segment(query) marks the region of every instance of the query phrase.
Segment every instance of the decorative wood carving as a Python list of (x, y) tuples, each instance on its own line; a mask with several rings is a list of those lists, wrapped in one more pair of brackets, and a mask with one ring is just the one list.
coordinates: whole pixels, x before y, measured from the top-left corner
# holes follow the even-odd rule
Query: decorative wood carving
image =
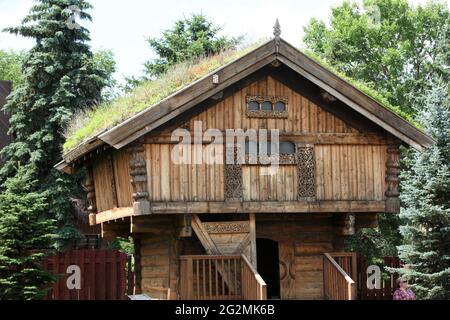
[(147, 180), (147, 172), (145, 154), (145, 149), (142, 143), (137, 143), (128, 149), (131, 156), (130, 164), (130, 168), (131, 182), (133, 190), (133, 194), (132, 196), (134, 201), (133, 203), (134, 215), (141, 215), (150, 214), (150, 207), (148, 187)]
[[(270, 156), (268, 155), (247, 155), (249, 154), (245, 155), (245, 164), (248, 165), (258, 165), (271, 163)], [(297, 160), (295, 154), (279, 154), (278, 157), (279, 165), (293, 165), (297, 164)]]
[(298, 178), (298, 200), (314, 200), (316, 195), (315, 184), (315, 167), (314, 146), (310, 145), (302, 145), (298, 144), (296, 148), (296, 155)]
[(356, 230), (355, 226), (356, 224), (356, 218), (354, 213), (337, 213), (333, 215), (334, 237), (333, 242), (334, 250), (339, 251), (344, 250), (345, 246), (345, 237), (355, 234)]
[(335, 233), (338, 235), (345, 236), (349, 236), (355, 234), (355, 223), (356, 219), (354, 213), (346, 213), (344, 214), (336, 214), (335, 217), (335, 224), (336, 228)]
[(256, 110), (247, 110), (246, 112), (246, 116), (250, 118), (272, 118), (283, 119), (288, 118), (288, 112), (287, 110), (283, 111), (276, 111)]
[(90, 165), (86, 167), (86, 171), (85, 186), (87, 194), (87, 203), (88, 205), (87, 210), (89, 217), (89, 223), (91, 226), (96, 225), (96, 219), (97, 209), (96, 200), (95, 187), (93, 175), (93, 169), (91, 165)]
[(229, 160), (225, 166), (225, 199), (228, 201), (242, 201), (243, 195), (242, 167), (242, 164), (238, 162), (237, 155), (237, 147), (234, 150), (234, 164), (228, 164)]
[(385, 211), (392, 213), (399, 213), (400, 209), (399, 190), (398, 191), (399, 183), (400, 164), (399, 153), (399, 145), (390, 145), (387, 149), (386, 175), (386, 182), (387, 188), (385, 193), (386, 199), (386, 207)]
[(192, 235), (192, 218), (191, 214), (184, 214), (182, 215), (177, 215), (176, 220), (177, 230), (177, 234), (179, 238), (184, 238), (193, 236)]
[(203, 225), (205, 229), (208, 234), (218, 234), (241, 233), (248, 233), (250, 230), (248, 221), (228, 221), (226, 222), (207, 222), (203, 223)]

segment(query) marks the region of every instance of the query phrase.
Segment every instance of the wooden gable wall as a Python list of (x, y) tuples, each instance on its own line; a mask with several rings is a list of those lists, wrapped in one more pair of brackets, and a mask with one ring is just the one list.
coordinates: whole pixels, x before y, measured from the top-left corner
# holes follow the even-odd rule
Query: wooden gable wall
[[(305, 95), (269, 75), (265, 75), (217, 102), (205, 110), (200, 110), (182, 123), (168, 129), (150, 134), (142, 139), (147, 170), (147, 185), (150, 202), (222, 202), (226, 200), (225, 189), (226, 180), (224, 164), (174, 164), (171, 160), (171, 154), (175, 144), (170, 141), (170, 134), (177, 127), (181, 126), (193, 132), (195, 121), (201, 121), (203, 130), (218, 129), (223, 132), (227, 129), (280, 129), (280, 140), (287, 140), (297, 144), (307, 144), (314, 147), (315, 177), (315, 201), (385, 201), (386, 184), (385, 179), (388, 140), (386, 134), (381, 132), (361, 132), (329, 111), (331, 106), (320, 105)], [(93, 169), (98, 213), (116, 208), (132, 206), (132, 189), (130, 181), (130, 156), (125, 148), (114, 152), (94, 163)], [(260, 175), (261, 165), (242, 165), (242, 201), (297, 201), (298, 187), (297, 165), (280, 165), (277, 173), (271, 176)], [(284, 119), (266, 118), (249, 118), (246, 113), (247, 104), (246, 100), (247, 96), (257, 96), (282, 97), (287, 99), (288, 117)], [(201, 156), (195, 152), (193, 146), (191, 150), (193, 158)]]

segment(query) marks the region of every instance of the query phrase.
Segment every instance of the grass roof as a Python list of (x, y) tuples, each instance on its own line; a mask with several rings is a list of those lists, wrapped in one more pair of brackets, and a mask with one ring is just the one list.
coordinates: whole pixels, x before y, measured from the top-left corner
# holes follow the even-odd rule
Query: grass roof
[[(261, 43), (257, 43), (238, 50), (228, 50), (216, 55), (204, 57), (191, 61), (184, 62), (171, 67), (166, 73), (157, 79), (145, 82), (135, 88), (132, 92), (107, 103), (102, 103), (89, 110), (77, 113), (69, 124), (65, 132), (66, 140), (64, 147), (64, 152), (70, 151), (85, 141), (118, 124), (149, 107), (158, 103), (169, 96), (205, 76), (248, 53)], [(343, 74), (311, 52), (304, 52), (311, 58), (332, 72), (339, 76), (388, 109), (400, 116), (420, 130), (421, 126), (409, 115), (402, 111), (399, 107), (391, 105), (386, 98), (372, 88)]]
[(335, 74), (349, 83), (365, 94), (373, 99), (381, 105), (399, 116), (421, 131), (423, 131), (422, 125), (418, 122), (409, 114), (405, 112), (398, 106), (393, 105), (389, 102), (387, 98), (373, 88), (363, 82), (350, 77), (334, 68), (330, 63), (323, 59), (313, 52), (308, 50), (303, 51), (307, 56), (315, 61), (331, 72)]
[(147, 81), (139, 85), (130, 93), (118, 98), (111, 102), (98, 104), (94, 108), (75, 114), (65, 131), (66, 141), (64, 145), (64, 152), (68, 152), (87, 140), (95, 136), (103, 131), (123, 122), (132, 116), (149, 107), (158, 103), (172, 94), (182, 89), (197, 80), (211, 73), (248, 53), (259, 45), (259, 42), (237, 50), (225, 50), (218, 54), (197, 59), (181, 63), (171, 67), (165, 74), (154, 80)]

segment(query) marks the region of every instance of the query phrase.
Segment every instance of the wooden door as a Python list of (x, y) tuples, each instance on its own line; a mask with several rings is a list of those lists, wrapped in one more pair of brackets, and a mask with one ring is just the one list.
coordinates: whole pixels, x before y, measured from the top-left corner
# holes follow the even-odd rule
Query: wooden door
[(280, 281), (280, 291), (281, 299), (292, 299), (296, 298), (295, 295), (295, 245), (293, 241), (284, 241), (279, 243), (279, 259)]

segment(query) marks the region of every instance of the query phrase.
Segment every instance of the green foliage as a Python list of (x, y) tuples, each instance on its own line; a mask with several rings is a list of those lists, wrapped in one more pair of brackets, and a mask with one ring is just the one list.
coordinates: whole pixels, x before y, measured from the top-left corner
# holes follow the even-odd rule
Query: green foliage
[(381, 93), (392, 105), (397, 106), (404, 112), (410, 115), (415, 115), (421, 108), (420, 98), (431, 86), (430, 80), (439, 68), (439, 62), (436, 58), (439, 49), (438, 41), (449, 18), (449, 11), (447, 6), (444, 2), (433, 1), (421, 6), (414, 7), (405, 0), (365, 0), (361, 3), (346, 1), (342, 4), (332, 8), (332, 14), (329, 24), (313, 19), (305, 28), (304, 42), (306, 46), (337, 69), (353, 79), (361, 80), (366, 84)]
[(20, 169), (15, 177), (7, 179), (4, 185), (4, 191), (0, 195), (0, 300), (19, 299), (32, 299), (42, 297), (45, 293), (44, 288), (54, 280), (53, 276), (41, 270), (41, 261), (49, 252), (55, 236), (54, 220), (47, 218), (49, 192), (35, 192), (37, 181), (31, 181), (23, 169)]
[(145, 75), (150, 79), (159, 76), (167, 71), (170, 66), (207, 55), (207, 56), (216, 54), (223, 50), (230, 49), (235, 49), (238, 44), (242, 41), (242, 37), (233, 38), (235, 37), (219, 36), (221, 28), (217, 26), (203, 14), (192, 14), (190, 17), (177, 20), (173, 28), (163, 31), (163, 36), (160, 38), (152, 38), (148, 39), (148, 43), (159, 57), (145, 63)]
[(116, 249), (129, 255), (129, 256), (133, 256), (134, 252), (134, 246), (133, 241), (131, 237), (127, 238), (117, 237), (110, 245), (111, 250), (112, 249)]
[(398, 228), (400, 222), (398, 216), (393, 214), (383, 214), (378, 214), (378, 221), (379, 225), (378, 228), (366, 228), (358, 230), (356, 234), (346, 239), (346, 250), (353, 251), (363, 256), (371, 263), (376, 263), (378, 258), (388, 256), (397, 256), (398, 252), (396, 246), (401, 245), (401, 237), (399, 233)]
[(414, 282), (412, 286), (420, 298), (429, 299), (450, 299), (450, 154), (450, 83), (439, 80), (426, 96), (424, 108), (420, 114), (421, 121), (424, 123), (426, 132), (435, 138), (437, 142), (434, 146), (420, 153), (416, 152), (411, 160), (411, 168), (402, 174), (401, 179), (403, 208), (400, 217), (405, 221), (400, 229), (406, 243), (398, 248), (400, 257), (408, 266), (398, 271)]
[(95, 67), (97, 70), (101, 70), (104, 75), (105, 86), (102, 91), (102, 101), (110, 101), (117, 97), (118, 93), (117, 90), (118, 85), (114, 75), (117, 69), (116, 64), (112, 50), (105, 49), (101, 49), (94, 52), (93, 60), (94, 60)]
[(21, 52), (8, 51), (0, 50), (0, 80), (12, 81), (14, 86), (17, 86), (21, 81), (21, 71), (22, 63), (25, 53)]
[(366, 84), (361, 80), (356, 80), (339, 71), (328, 62), (323, 59), (315, 53), (309, 50), (305, 50), (305, 54), (312, 59), (340, 77), (345, 80), (353, 86), (382, 105), (398, 115), (422, 131), (422, 125), (414, 119), (411, 115), (403, 111), (400, 107), (392, 105), (386, 97), (375, 89)]
[(92, 19), (86, 11), (92, 7), (85, 0), (38, 0), (19, 26), (5, 31), (35, 40), (37, 44), (24, 56), (22, 68), (22, 80), (13, 92), (4, 109), (11, 114), (11, 131), (15, 137), (15, 141), (3, 149), (1, 154), (6, 161), (0, 171), (0, 181), (4, 181), (9, 177), (14, 177), (19, 166), (32, 181), (37, 180), (38, 184), (33, 185), (33, 192), (48, 192), (48, 214), (57, 221), (61, 241), (75, 235), (75, 229), (70, 227), (71, 215), (70, 198), (73, 194), (73, 187), (78, 185), (72, 178), (58, 172), (52, 167), (60, 160), (64, 138), (62, 134), (63, 130), (76, 111), (87, 108), (101, 99), (101, 92), (107, 77), (104, 68), (98, 68), (99, 63), (95, 60), (88, 44), (89, 32), (84, 28), (70, 28), (68, 24), (73, 13), (68, 7), (75, 6), (81, 9), (79, 22)]

